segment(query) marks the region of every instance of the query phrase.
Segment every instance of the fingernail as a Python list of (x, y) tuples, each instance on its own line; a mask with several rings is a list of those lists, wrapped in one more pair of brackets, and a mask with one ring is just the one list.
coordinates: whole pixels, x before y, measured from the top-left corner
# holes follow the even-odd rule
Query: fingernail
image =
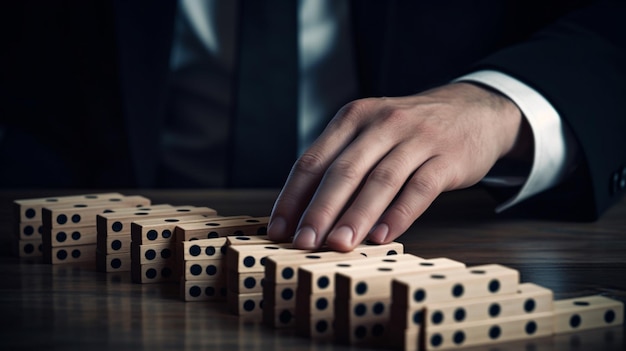
[(327, 242), (331, 242), (335, 245), (338, 245), (347, 248), (353, 246), (352, 242), (354, 238), (354, 231), (350, 227), (346, 226), (342, 226), (336, 229), (335, 229), (328, 235)]
[(316, 237), (317, 237), (315, 232), (312, 228), (308, 227), (302, 227), (296, 234), (292, 244), (297, 248), (304, 249), (316, 249)]
[(284, 235), (286, 227), (286, 221), (281, 217), (277, 217), (272, 219), (269, 225), (267, 230), (268, 236), (271, 239), (276, 240), (274, 239), (279, 239)]
[(388, 225), (384, 223), (380, 223), (380, 224), (375, 225), (370, 232), (368, 236), (369, 240), (373, 241), (375, 243), (381, 243), (385, 242), (386, 239), (389, 232), (389, 227)]

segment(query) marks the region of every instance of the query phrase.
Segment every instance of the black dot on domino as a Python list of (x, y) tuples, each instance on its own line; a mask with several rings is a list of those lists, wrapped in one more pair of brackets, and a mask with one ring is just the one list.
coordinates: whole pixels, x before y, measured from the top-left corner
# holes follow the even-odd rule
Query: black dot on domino
[(525, 331), (527, 335), (532, 335), (536, 332), (537, 328), (537, 326), (536, 322), (532, 321), (528, 321), (525, 327)]
[(252, 256), (248, 256), (244, 258), (243, 262), (244, 266), (249, 268), (253, 266), (255, 266), (254, 265), (256, 261), (254, 257)]
[(465, 340), (465, 333), (462, 331), (456, 331), (453, 335), (452, 340), (453, 338), (453, 342), (457, 345), (461, 345)]
[(387, 256), (397, 255), (398, 254), (396, 250), (390, 250), (386, 253), (386, 257)]
[(328, 301), (326, 298), (322, 297), (323, 298), (318, 298), (316, 301), (316, 306), (317, 310), (321, 311), (325, 310), (328, 306)]
[(196, 245), (192, 245), (189, 249), (189, 254), (192, 256), (196, 256), (200, 255), (201, 251), (201, 250), (200, 246)]
[(466, 315), (466, 312), (464, 308), (460, 307), (456, 309), (454, 313), (454, 318), (456, 322), (461, 322), (465, 319)]
[(246, 289), (251, 289), (255, 287), (256, 285), (256, 279), (253, 277), (248, 277), (244, 279), (244, 287), (248, 288)]
[(36, 211), (34, 209), (30, 208), (27, 208), (25, 212), (25, 216), (28, 218), (34, 218), (36, 214)]
[(201, 295), (202, 291), (200, 287), (196, 286), (193, 286), (189, 288), (189, 295), (193, 297), (198, 297)]
[(497, 326), (492, 326), (489, 330), (489, 337), (493, 340), (497, 339), (500, 337), (501, 333), (501, 329), (500, 327), (496, 325)]
[(163, 259), (167, 259), (171, 257), (172, 255), (172, 251), (170, 249), (166, 248), (161, 251), (161, 256)]
[(29, 236), (33, 234), (34, 234), (34, 227), (30, 225), (28, 225), (24, 227), (23, 233), (25, 236)]
[(358, 295), (364, 295), (367, 291), (368, 287), (366, 283), (364, 282), (359, 282), (355, 287), (355, 293)]
[(80, 257), (81, 255), (81, 251), (77, 249), (73, 249), (75, 250), (72, 250), (71, 256), (76, 259)]
[(355, 337), (358, 339), (364, 339), (367, 335), (367, 330), (365, 326), (358, 326), (355, 330)]
[(379, 337), (383, 335), (384, 331), (384, 327), (382, 324), (376, 323), (372, 328), (372, 335), (375, 337)]
[(525, 312), (529, 313), (533, 311), (535, 311), (534, 310), (536, 306), (535, 300), (531, 298), (530, 298), (526, 300), (524, 304), (524, 308)]
[(426, 298), (426, 294), (425, 290), (421, 289), (419, 289), (415, 291), (413, 295), (413, 298), (415, 302), (422, 302)]
[(172, 234), (171, 230), (167, 229), (166, 229), (162, 231), (162, 237), (166, 239), (169, 239), (172, 235)]
[(56, 241), (60, 243), (65, 242), (67, 238), (67, 234), (65, 232), (61, 231), (62, 232), (58, 232), (56, 236)]
[(616, 317), (616, 315), (614, 311), (612, 310), (607, 310), (604, 315), (604, 319), (605, 323), (610, 324), (614, 322)]
[(81, 216), (79, 214), (75, 214), (71, 217), (71, 221), (74, 223), (79, 223), (81, 220)]
[(219, 237), (219, 234), (217, 232), (213, 231), (212, 231), (208, 233), (207, 232), (207, 237), (208, 239), (217, 238)]
[(437, 333), (436, 333), (432, 335), (430, 339), (430, 343), (433, 347), (437, 347), (441, 345), (443, 342), (443, 338), (441, 334)]
[(464, 288), (463, 285), (459, 284), (455, 284), (453, 287), (452, 292), (452, 296), (456, 298), (458, 298), (462, 296), (464, 292)]
[(284, 301), (288, 301), (292, 299), (294, 295), (294, 293), (293, 289), (289, 288), (282, 289), (281, 296)]
[(210, 276), (212, 276), (216, 274), (217, 272), (217, 267), (214, 265), (208, 265), (206, 268), (206, 274)]
[(254, 309), (256, 305), (254, 301), (252, 300), (246, 300), (243, 304), (243, 306), (244, 310), (249, 312), (254, 310)]
[(294, 271), (291, 267), (287, 267), (282, 270), (282, 277), (286, 280), (287, 280), (291, 279), (294, 275)]
[(489, 292), (494, 293), (498, 292), (500, 288), (500, 284), (499, 280), (495, 279), (491, 280), (488, 286)]
[(157, 239), (158, 237), (158, 232), (156, 230), (152, 229), (146, 233), (146, 235), (147, 239), (152, 241)]
[(115, 232), (120, 232), (123, 228), (123, 224), (121, 222), (117, 221), (113, 223), (111, 229)]
[(71, 234), (71, 238), (75, 241), (79, 240), (81, 237), (81, 233), (79, 231), (75, 231)]
[(327, 276), (323, 276), (319, 278), (318, 277), (317, 284), (320, 289), (324, 289), (328, 287), (330, 283), (329, 279)]
[(287, 324), (290, 322), (291, 322), (293, 316), (292, 315), (290, 311), (286, 310), (285, 310), (281, 312), (279, 316), (279, 319), (282, 324)]
[(34, 245), (30, 244), (26, 244), (23, 249), (24, 253), (29, 254), (33, 253), (35, 249)]
[(440, 311), (436, 311), (431, 315), (431, 319), (432, 323), (436, 325), (442, 323), (444, 319), (444, 316), (442, 312)]
[(496, 317), (500, 314), (501, 310), (500, 306), (498, 303), (495, 303), (491, 304), (488, 311), (490, 316), (492, 317)]
[(190, 273), (195, 276), (202, 274), (202, 269), (201, 265), (197, 264), (193, 264), (190, 268)]
[(214, 287), (210, 287), (210, 286), (205, 288), (205, 295), (211, 297), (215, 296), (216, 292)]
[(207, 256), (211, 256), (215, 255), (216, 251), (215, 247), (211, 246), (209, 246), (205, 248), (205, 255)]
[(156, 269), (152, 268), (151, 268), (146, 271), (146, 276), (148, 279), (152, 279), (156, 278), (157, 274), (157, 273)]
[(112, 259), (110, 264), (112, 268), (117, 269), (121, 267), (122, 263), (120, 259), (118, 258)]
[(571, 328), (578, 328), (580, 325), (582, 321), (581, 317), (577, 314), (575, 314), (571, 316), (569, 323)]
[(366, 305), (362, 303), (358, 303), (354, 308), (354, 313), (355, 315), (360, 317), (366, 314), (367, 310)]
[(150, 249), (146, 251), (144, 255), (147, 260), (154, 260), (156, 257), (156, 251), (154, 249)]
[(421, 325), (422, 323), (423, 317), (423, 313), (421, 310), (419, 311), (414, 312), (413, 317), (413, 323), (416, 325)]
[(263, 266), (265, 266), (267, 257), (262, 257), (260, 260), (260, 264)]
[(376, 302), (378, 303), (375, 303), (372, 309), (375, 315), (380, 315), (384, 312), (385, 308), (385, 305), (382, 303), (380, 302)]
[(67, 221), (67, 216), (63, 214), (61, 214), (57, 216), (57, 223), (61, 225), (65, 224)]
[(56, 255), (59, 260), (64, 260), (66, 259), (68, 255), (66, 250), (59, 250)]
[(323, 320), (321, 320), (316, 323), (315, 328), (318, 333), (323, 333), (327, 331), (328, 329), (328, 325), (327, 321)]
[(111, 248), (116, 251), (121, 249), (122, 245), (122, 242), (119, 240), (115, 240), (111, 242)]

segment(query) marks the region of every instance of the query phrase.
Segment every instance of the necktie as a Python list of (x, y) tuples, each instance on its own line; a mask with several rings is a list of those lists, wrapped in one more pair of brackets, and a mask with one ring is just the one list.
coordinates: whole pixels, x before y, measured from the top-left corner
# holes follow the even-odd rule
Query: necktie
[(283, 184), (296, 157), (297, 143), (297, 88), (298, 67), (297, 26), (297, 0), (242, 0), (240, 4), (240, 15), (239, 52), (235, 92), (236, 100), (231, 139), (233, 143), (230, 158), (230, 187), (279, 187)]

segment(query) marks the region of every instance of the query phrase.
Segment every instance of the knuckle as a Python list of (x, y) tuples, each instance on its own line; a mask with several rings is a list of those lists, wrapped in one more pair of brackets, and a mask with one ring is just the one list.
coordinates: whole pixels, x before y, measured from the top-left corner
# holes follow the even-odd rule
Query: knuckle
[(306, 152), (301, 155), (294, 165), (294, 171), (297, 173), (302, 173), (309, 174), (317, 176), (321, 175), (324, 171), (324, 163), (322, 159), (318, 154), (311, 152)]
[(333, 178), (339, 178), (349, 183), (360, 182), (361, 178), (361, 170), (358, 164), (353, 160), (342, 158), (336, 161), (328, 170), (328, 175)]
[(423, 197), (430, 199), (434, 199), (441, 191), (440, 178), (431, 173), (427, 174), (421, 174), (410, 179), (407, 186), (410, 188), (411, 192), (417, 193)]
[(391, 189), (397, 189), (401, 187), (404, 182), (404, 180), (399, 169), (395, 168), (387, 167), (378, 167), (372, 171), (369, 177), (369, 181), (374, 183), (379, 184), (386, 188)]

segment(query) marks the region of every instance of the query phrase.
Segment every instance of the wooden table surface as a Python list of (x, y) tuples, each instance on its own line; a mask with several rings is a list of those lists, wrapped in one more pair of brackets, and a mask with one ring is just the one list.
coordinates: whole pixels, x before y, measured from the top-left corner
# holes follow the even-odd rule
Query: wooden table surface
[[(12, 203), (14, 199), (98, 192), (93, 190), (51, 191), (0, 191), (0, 350), (50, 349), (61, 350), (196, 350), (201, 349), (222, 350), (334, 350), (363, 349), (313, 342), (293, 335), (289, 330), (272, 330), (260, 324), (247, 323), (228, 313), (225, 304), (212, 302), (184, 302), (178, 298), (178, 285), (132, 284), (128, 274), (96, 272), (94, 267), (43, 264), (40, 259), (19, 259), (10, 255), (9, 247), (12, 240)], [(429, 258), (446, 257), (464, 262), (469, 265), (499, 263), (518, 269), (524, 282), (533, 282), (553, 290), (558, 299), (599, 293), (626, 302), (626, 199), (606, 213), (600, 221), (589, 223), (561, 222), (493, 215), (494, 201), (479, 189), (471, 189), (442, 195), (430, 209), (399, 241), (404, 242), (406, 252)], [(125, 190), (121, 193), (144, 195), (156, 203), (210, 206), (225, 215), (245, 214), (259, 216), (268, 215), (277, 191), (223, 191)], [(487, 349), (512, 350), (624, 350), (624, 326), (526, 341), (501, 344)]]

